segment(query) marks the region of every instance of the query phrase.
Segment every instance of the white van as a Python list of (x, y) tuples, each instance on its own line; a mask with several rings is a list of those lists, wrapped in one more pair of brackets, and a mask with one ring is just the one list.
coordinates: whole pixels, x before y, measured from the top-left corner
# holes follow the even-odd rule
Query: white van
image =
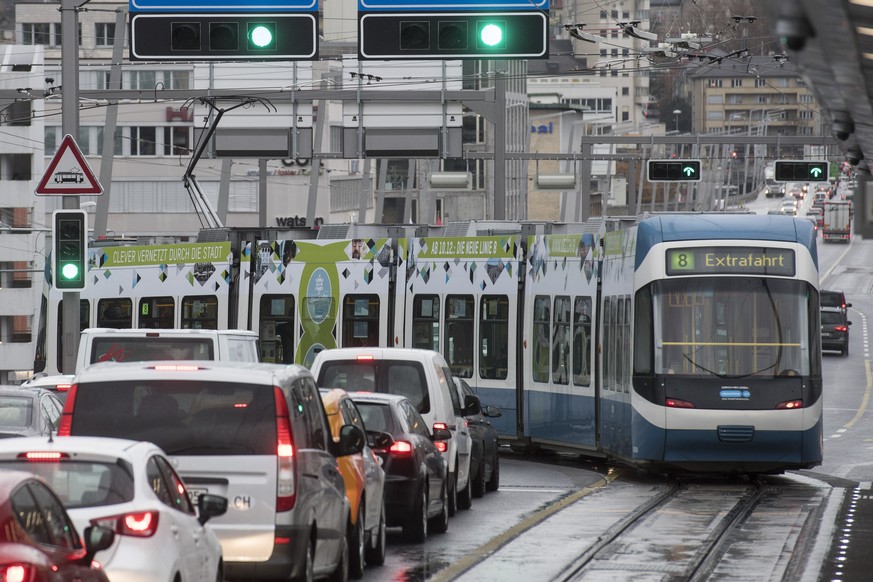
[(168, 329), (88, 328), (81, 332), (75, 372), (79, 372), (88, 365), (109, 361), (126, 362), (165, 360), (207, 360), (241, 362), (259, 362), (257, 332), (244, 330)]
[(228, 579), (305, 579), (332, 574), (338, 579), (346, 580), (349, 555), (347, 529), (351, 518), (343, 479), (337, 465), (339, 457), (362, 452), (366, 437), (360, 429), (349, 424), (341, 427), (339, 442), (333, 441), (322, 401), (311, 373), (303, 366), (234, 362), (178, 361), (93, 364), (77, 374), (68, 396), (58, 430), (59, 436), (102, 436), (154, 442), (164, 450), (187, 485), (192, 498), (206, 492), (228, 498), (228, 512), (209, 521), (221, 544)]
[(449, 468), (449, 514), (454, 515), (457, 508), (469, 509), (472, 497), (469, 480), (472, 439), (464, 416), (470, 406), (478, 408), (478, 402), (462, 404), (457, 391), (454, 387), (450, 368), (441, 354), (432, 350), (399, 348), (341, 348), (324, 350), (317, 354), (310, 369), (320, 388), (341, 388), (347, 391), (365, 391), (404, 395), (418, 410), (431, 429), (437, 423), (443, 423), (453, 436), (443, 453)]

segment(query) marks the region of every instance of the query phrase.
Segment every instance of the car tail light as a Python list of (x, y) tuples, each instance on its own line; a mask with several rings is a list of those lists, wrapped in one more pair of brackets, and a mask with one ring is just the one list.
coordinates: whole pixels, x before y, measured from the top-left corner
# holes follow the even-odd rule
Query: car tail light
[(395, 441), (388, 450), (391, 455), (396, 456), (411, 456), (413, 449), (411, 443), (404, 441)]
[(64, 393), (69, 391), (72, 385), (70, 384), (57, 384), (55, 388), (59, 392), (64, 392)]
[(844, 325), (836, 325), (834, 328), (835, 331), (844, 332), (848, 331), (848, 327)]
[(58, 436), (70, 436), (71, 434), (72, 417), (75, 404), (77, 389), (77, 385), (73, 384), (70, 388), (66, 399), (64, 405), (57, 432)]
[(28, 452), (17, 454), (17, 458), (32, 462), (55, 462), (64, 459), (70, 458), (69, 454), (53, 451), (32, 451)]
[(14, 564), (12, 565), (8, 565), (0, 566), (0, 582), (28, 582), (34, 578), (34, 570), (30, 565), (22, 564)]
[(166, 364), (158, 365), (150, 367), (156, 371), (162, 371), (166, 372), (181, 371), (185, 372), (192, 371), (197, 371), (203, 368), (197, 365)]
[(375, 359), (373, 355), (365, 354), (361, 355), (356, 356), (356, 360), (361, 361), (372, 361)]
[(435, 422), (433, 426), (434, 429), (444, 429), (444, 430), (448, 428), (446, 423), (440, 422)]
[(118, 535), (122, 535), (145, 538), (153, 536), (157, 530), (159, 519), (159, 511), (138, 511), (105, 517), (92, 519), (90, 524), (105, 527), (112, 530)]
[(667, 398), (665, 403), (667, 407), (674, 408), (686, 408), (688, 409), (695, 408), (694, 404), (690, 402), (678, 399), (671, 398)]
[(448, 450), (448, 445), (446, 441), (435, 441), (435, 445), (439, 452), (444, 453)]
[(296, 501), (296, 483), (294, 449), (291, 430), (289, 413), (285, 397), (280, 387), (274, 387), (276, 414), (277, 448), (277, 491), (276, 510), (280, 512), (289, 511), (294, 508)]
[(798, 409), (803, 408), (803, 401), (798, 399), (799, 400), (792, 400), (784, 402), (777, 404), (776, 409), (779, 410), (787, 410)]

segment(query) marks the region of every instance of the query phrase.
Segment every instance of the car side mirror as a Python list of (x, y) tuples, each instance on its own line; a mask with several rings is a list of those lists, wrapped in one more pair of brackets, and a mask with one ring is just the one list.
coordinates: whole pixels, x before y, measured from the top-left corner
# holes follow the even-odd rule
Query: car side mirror
[(114, 531), (105, 527), (93, 525), (85, 528), (83, 535), (85, 547), (85, 555), (81, 558), (80, 563), (90, 565), (95, 555), (100, 551), (107, 549), (114, 543), (115, 535)]
[(846, 308), (852, 307), (852, 303), (846, 303)]
[(340, 431), (340, 437), (336, 456), (340, 457), (360, 453), (362, 452), (366, 442), (366, 438), (362, 430), (352, 425), (343, 425)]
[(371, 431), (367, 430), (367, 439), (369, 447), (376, 449), (386, 449), (391, 447), (395, 441), (394, 437), (389, 433), (378, 431)]
[(493, 418), (502, 417), (502, 411), (499, 407), (491, 405), (486, 405), (483, 409), (483, 415), (487, 417)]
[(432, 440), (436, 442), (437, 441), (447, 441), (452, 439), (452, 435), (450, 431), (441, 423), (436, 423), (432, 430)]
[(479, 414), (481, 411), (481, 404), (479, 399), (477, 395), (467, 394), (464, 399), (464, 408), (462, 412), (462, 416), (467, 416)]
[(211, 518), (220, 516), (226, 513), (228, 506), (228, 501), (226, 497), (210, 494), (200, 494), (197, 501), (198, 513), (198, 521), (202, 526)]
[(850, 326), (852, 325), (852, 322), (851, 321), (847, 321), (847, 325)]

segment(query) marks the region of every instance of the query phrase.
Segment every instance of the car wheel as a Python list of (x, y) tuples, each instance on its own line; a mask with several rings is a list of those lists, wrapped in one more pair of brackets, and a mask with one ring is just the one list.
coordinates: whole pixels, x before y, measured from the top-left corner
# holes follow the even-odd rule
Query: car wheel
[(462, 491), (458, 492), (457, 497), (457, 505), (458, 509), (466, 510), (470, 509), (472, 505), (471, 484), (471, 477), (468, 473), (468, 480), (467, 485)]
[(844, 358), (845, 357), (849, 355), (849, 348), (848, 343), (842, 348), (841, 353), (841, 354)]
[(310, 538), (305, 549), (305, 560), (304, 569), (302, 575), (295, 578), (295, 582), (314, 582), (314, 567), (313, 546)]
[(222, 562), (219, 562), (217, 569), (216, 576), (215, 578), (216, 582), (224, 582), (224, 567)]
[(471, 477), (471, 483), (470, 485), (473, 498), (479, 498), (483, 497), (486, 490), (485, 469), (484, 457), (479, 464), (476, 472), (475, 477)]
[(417, 506), (403, 526), (403, 533), (411, 542), (420, 543), (426, 541), (428, 530), (428, 518), (427, 514), (428, 510), (427, 487), (427, 483), (423, 483)]
[(441, 510), (439, 514), (430, 520), (429, 525), (436, 533), (445, 533), (448, 528), (449, 519), (448, 508), (448, 497), (445, 485), (444, 485), (442, 490), (441, 499)]
[(354, 579), (358, 579), (363, 576), (365, 544), (364, 517), (364, 506), (362, 502), (359, 506), (358, 516), (355, 524), (349, 524), (349, 547), (350, 551), (349, 560), (349, 576)]
[(384, 564), (386, 552), (386, 517), (384, 501), (383, 501), (378, 528), (371, 536), (371, 542), (370, 547), (366, 547), (365, 554), (366, 563), (371, 566), (380, 566)]
[(499, 482), (500, 478), (499, 471), (499, 455), (496, 455), (495, 458), (493, 471), (490, 479), (486, 484), (486, 490), (490, 492), (497, 491), (499, 487)]
[(448, 493), (448, 498), (449, 516), (452, 517), (457, 513), (457, 492), (456, 488), (457, 480), (457, 472), (455, 472), (450, 474), (448, 480), (449, 484)]
[(349, 551), (348, 536), (342, 536), (340, 540), (341, 545), (339, 557), (339, 561), (335, 569), (331, 574), (329, 578), (329, 582), (347, 582), (349, 575)]

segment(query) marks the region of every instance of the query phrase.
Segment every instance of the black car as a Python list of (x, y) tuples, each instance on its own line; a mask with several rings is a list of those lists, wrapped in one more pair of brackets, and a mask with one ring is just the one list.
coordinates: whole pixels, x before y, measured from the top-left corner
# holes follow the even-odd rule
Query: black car
[[(429, 530), (444, 534), (448, 527), (449, 510), (446, 463), (435, 442), (450, 440), (451, 434), (447, 429), (435, 428), (432, 436), (418, 410), (407, 398), (398, 395), (355, 392), (350, 392), (367, 428), (371, 448), (382, 461), (382, 467), (385, 473), (385, 496), (386, 520), (389, 527), (402, 526), (404, 536), (415, 542), (424, 542)], [(392, 437), (386, 440), (378, 433), (387, 433)]]
[(835, 350), (840, 351), (843, 356), (847, 356), (849, 352), (849, 326), (853, 323), (847, 320), (846, 314), (840, 307), (823, 307), (821, 310), (821, 341), (823, 350)]
[[(465, 416), (472, 439), (472, 445), (470, 471), (471, 489), (473, 497), (482, 497), (486, 491), (496, 491), (499, 487), (499, 471), (498, 438), (496, 430), (487, 418), (501, 417), (502, 412), (498, 407), (490, 405), (480, 406), (478, 412)], [(459, 394), (459, 398), (463, 403), (469, 395), (477, 398), (469, 385), (462, 378), (455, 376), (454, 380)]]
[(43, 388), (24, 388), (16, 386), (0, 386), (0, 438), (23, 436), (38, 436), (47, 435), (57, 430), (60, 417), (64, 406), (53, 393)]
[(844, 314), (846, 313), (848, 308), (852, 306), (852, 303), (847, 303), (844, 292), (840, 290), (820, 290), (820, 304), (821, 308), (840, 308)]

